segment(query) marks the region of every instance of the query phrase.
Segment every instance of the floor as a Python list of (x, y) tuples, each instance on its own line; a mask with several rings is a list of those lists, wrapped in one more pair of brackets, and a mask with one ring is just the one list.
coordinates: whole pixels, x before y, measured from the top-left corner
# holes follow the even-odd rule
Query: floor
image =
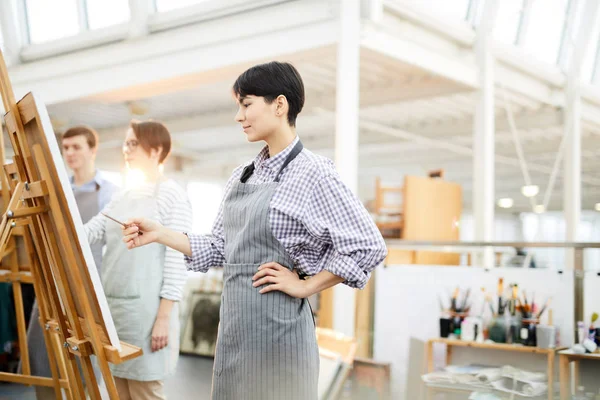
[[(181, 355), (179, 359), (179, 363), (176, 374), (168, 379), (165, 383), (165, 388), (167, 399), (209, 399), (211, 386), (213, 359), (211, 358), (187, 355)], [(0, 382), (0, 400), (35, 400), (34, 388), (21, 385)]]

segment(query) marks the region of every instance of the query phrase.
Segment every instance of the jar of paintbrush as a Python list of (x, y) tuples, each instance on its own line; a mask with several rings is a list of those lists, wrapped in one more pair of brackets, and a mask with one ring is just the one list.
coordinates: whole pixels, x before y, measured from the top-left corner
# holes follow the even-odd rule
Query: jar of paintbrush
[(498, 305), (496, 313), (491, 302), (489, 304), (492, 314), (492, 319), (490, 322), (488, 330), (489, 339), (497, 343), (506, 343), (509, 329), (507, 318), (505, 314), (505, 310), (507, 306), (507, 302), (504, 299), (504, 282), (503, 278), (499, 278), (497, 291), (498, 295), (497, 302)]
[(533, 346), (533, 347), (537, 346), (537, 326), (539, 323), (539, 319), (535, 318), (523, 318), (521, 321), (521, 326), (520, 335), (521, 343), (526, 346)]
[(470, 293), (470, 289), (467, 289), (464, 296), (460, 300), (460, 289), (456, 288), (454, 291), (450, 300), (450, 308), (446, 310), (440, 298), (440, 306), (442, 313), (440, 320), (440, 337), (447, 337), (456, 339), (460, 339), (461, 335), (461, 330), (464, 319), (468, 316), (470, 309), (469, 299)]

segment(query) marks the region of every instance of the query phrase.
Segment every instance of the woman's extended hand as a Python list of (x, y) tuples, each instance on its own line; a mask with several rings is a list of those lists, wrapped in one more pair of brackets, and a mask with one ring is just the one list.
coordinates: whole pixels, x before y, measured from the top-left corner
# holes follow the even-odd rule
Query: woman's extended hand
[(271, 262), (262, 265), (258, 268), (258, 272), (253, 277), (253, 286), (258, 287), (266, 284), (270, 284), (262, 288), (259, 293), (263, 294), (273, 291), (280, 291), (297, 298), (304, 298), (309, 296), (310, 294), (305, 280), (301, 280), (297, 272), (289, 270), (289, 269), (275, 262)]
[[(122, 228), (124, 237), (123, 240), (129, 249), (134, 249), (132, 248), (143, 246), (150, 243), (157, 242), (162, 228), (163, 228), (161, 224), (152, 220), (144, 218), (132, 218), (125, 222), (126, 226)], [(143, 235), (138, 234), (141, 231)]]

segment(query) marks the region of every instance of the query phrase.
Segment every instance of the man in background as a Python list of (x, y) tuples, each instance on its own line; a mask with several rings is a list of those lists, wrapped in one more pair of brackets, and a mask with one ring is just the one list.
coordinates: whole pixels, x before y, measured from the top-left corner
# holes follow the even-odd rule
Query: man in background
[[(76, 126), (66, 131), (62, 137), (62, 152), (67, 165), (73, 172), (71, 179), (71, 184), (81, 217), (84, 224), (98, 213), (107, 205), (118, 188), (117, 186), (103, 178), (102, 173), (96, 169), (95, 164), (98, 146), (98, 134), (92, 129), (85, 126)], [(101, 265), (103, 244), (91, 245), (96, 266), (100, 271)]]
[[(96, 169), (95, 163), (98, 147), (98, 135), (92, 128), (85, 126), (76, 126), (66, 131), (62, 137), (62, 153), (67, 166), (72, 170), (71, 185), (81, 218), (84, 224), (102, 210), (110, 201), (113, 195), (119, 189), (116, 185), (103, 178), (102, 173)], [(42, 330), (38, 321), (39, 317), (39, 312), (36, 304), (33, 309), (28, 331), (28, 342), (30, 353), (32, 374), (38, 376), (52, 377)], [(36, 386), (36, 396), (37, 400), (55, 399), (53, 388)], [(91, 246), (92, 253), (99, 273), (101, 268), (103, 243)], [(94, 363), (95, 374), (99, 384), (102, 380), (102, 375)]]

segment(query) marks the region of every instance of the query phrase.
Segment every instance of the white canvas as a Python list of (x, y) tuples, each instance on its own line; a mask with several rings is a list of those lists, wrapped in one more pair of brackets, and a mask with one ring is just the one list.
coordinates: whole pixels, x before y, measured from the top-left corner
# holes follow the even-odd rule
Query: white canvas
[(101, 312), (111, 345), (121, 352), (121, 348), (116, 329), (109, 309), (107, 301), (87, 238), (71, 186), (69, 177), (65, 168), (63, 160), (52, 126), (51, 122), (44, 103), (34, 94), (35, 104), (39, 107), (37, 111), (41, 119), (41, 123), (47, 140), (63, 191), (65, 195), (70, 213), (72, 217), (76, 232), (96, 295)]

